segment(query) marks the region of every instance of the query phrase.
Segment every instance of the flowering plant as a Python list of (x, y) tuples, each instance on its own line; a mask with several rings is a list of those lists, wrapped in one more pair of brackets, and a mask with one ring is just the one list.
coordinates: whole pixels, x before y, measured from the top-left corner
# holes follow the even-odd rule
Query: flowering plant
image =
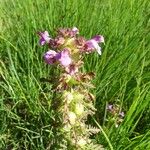
[(55, 129), (55, 139), (50, 146), (57, 149), (81, 150), (79, 149), (92, 149), (97, 147), (97, 149), (102, 149), (101, 145), (97, 145), (90, 139), (90, 135), (99, 132), (99, 129), (90, 126), (85, 123), (88, 115), (93, 115), (96, 110), (94, 107), (93, 102), (95, 98), (93, 94), (89, 92), (91, 88), (95, 88), (90, 82), (94, 75), (92, 72), (88, 73), (82, 73), (80, 68), (83, 66), (83, 58), (84, 54), (88, 54), (97, 51), (98, 54), (101, 55), (101, 48), (99, 45), (100, 43), (104, 43), (104, 37), (100, 35), (96, 35), (91, 40), (87, 40), (83, 37), (79, 36), (79, 30), (75, 27), (71, 28), (58, 29), (56, 38), (51, 38), (47, 31), (38, 33), (40, 37), (40, 45), (48, 45), (49, 49), (43, 56), (45, 63), (52, 65), (58, 65), (60, 68), (62, 73), (58, 79), (56, 84), (57, 84), (54, 90), (57, 94), (52, 102), (52, 108), (55, 113), (55, 123), (57, 124)]

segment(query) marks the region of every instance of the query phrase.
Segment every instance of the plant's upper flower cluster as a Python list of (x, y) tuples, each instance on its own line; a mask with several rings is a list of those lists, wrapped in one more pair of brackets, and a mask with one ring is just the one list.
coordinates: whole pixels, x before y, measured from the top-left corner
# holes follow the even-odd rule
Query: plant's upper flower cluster
[(43, 45), (48, 44), (50, 50), (45, 53), (44, 55), (44, 59), (47, 64), (51, 64), (58, 63), (58, 62), (64, 67), (66, 72), (72, 75), (78, 72), (78, 66), (76, 65), (79, 60), (80, 60), (81, 56), (81, 54), (86, 53), (90, 53), (95, 51), (96, 50), (101, 56), (101, 48), (99, 45), (99, 43), (104, 43), (104, 37), (100, 35), (97, 35), (92, 38), (93, 39), (87, 40), (85, 38), (81, 37), (78, 36), (79, 32), (79, 30), (75, 27), (71, 28), (69, 28), (59, 29), (55, 38), (51, 38), (48, 32), (47, 31), (38, 33), (40, 37), (40, 45)]

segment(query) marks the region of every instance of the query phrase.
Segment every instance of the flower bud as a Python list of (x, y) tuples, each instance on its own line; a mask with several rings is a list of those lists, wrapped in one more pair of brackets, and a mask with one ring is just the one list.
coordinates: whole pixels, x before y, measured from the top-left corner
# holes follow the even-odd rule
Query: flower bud
[(71, 125), (70, 124), (66, 124), (63, 129), (66, 131), (70, 131), (71, 129)]
[(67, 74), (66, 75), (66, 83), (68, 83), (71, 79), (72, 78), (71, 75)]
[(69, 112), (68, 117), (69, 115), (69, 121), (71, 125), (74, 125), (77, 117), (76, 118), (76, 114), (73, 112)]
[(72, 93), (70, 92), (65, 91), (63, 95), (63, 96), (67, 102), (68, 103), (70, 103), (74, 98)]
[(82, 101), (84, 99), (84, 95), (79, 93), (75, 93), (74, 95), (74, 99), (77, 101)]
[(73, 46), (74, 44), (75, 39), (74, 38), (70, 38), (66, 40), (65, 46)]
[(83, 114), (84, 110), (84, 105), (80, 103), (77, 103), (75, 106), (75, 113), (80, 116), (81, 115)]
[(81, 139), (77, 142), (77, 146), (78, 145), (81, 147), (85, 146), (87, 144), (86, 140), (84, 140), (83, 138)]

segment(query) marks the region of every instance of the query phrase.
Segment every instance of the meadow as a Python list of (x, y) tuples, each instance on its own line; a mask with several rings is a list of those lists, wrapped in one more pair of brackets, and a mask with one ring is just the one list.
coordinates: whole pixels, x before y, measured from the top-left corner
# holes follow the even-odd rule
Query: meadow
[[(0, 3), (0, 150), (44, 150), (49, 149), (49, 143), (54, 138), (52, 130), (51, 119), (53, 118), (52, 113), (51, 101), (53, 97), (52, 89), (52, 84), (40, 80), (43, 78), (53, 79), (60, 72), (53, 66), (46, 65), (43, 61), (43, 54), (48, 50), (39, 46), (37, 32), (47, 30), (53, 37), (56, 33), (56, 29), (62, 27), (77, 27), (82, 35), (88, 39), (97, 34), (103, 35), (105, 39), (105, 45), (102, 45), (102, 55), (100, 56), (95, 53), (85, 57), (85, 61), (84, 70), (96, 73), (93, 83), (97, 88), (92, 91), (96, 96), (95, 106), (97, 110), (95, 115), (87, 121), (100, 129), (102, 131), (95, 136), (92, 137), (107, 150), (150, 150), (150, 11), (150, 4), (148, 0), (72, 0), (1, 0)], [(119, 109), (126, 114), (121, 122), (116, 128), (116, 118), (109, 113), (107, 107), (109, 104), (119, 106)]]

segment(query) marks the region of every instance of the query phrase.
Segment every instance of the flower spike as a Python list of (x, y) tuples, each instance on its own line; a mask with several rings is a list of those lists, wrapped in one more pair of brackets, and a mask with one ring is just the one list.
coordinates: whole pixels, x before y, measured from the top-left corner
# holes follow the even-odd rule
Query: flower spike
[[(101, 48), (99, 45), (100, 43), (104, 43), (104, 37), (100, 35), (96, 35), (91, 40), (87, 40), (83, 37), (79, 37), (79, 30), (75, 27), (71, 28), (59, 29), (55, 38), (51, 39), (47, 31), (43, 32), (39, 32), (40, 38), (40, 44), (42, 45), (47, 44), (50, 50), (45, 53), (43, 57), (45, 62), (50, 65), (55, 64), (62, 69), (60, 71), (60, 75), (57, 80), (52, 89), (54, 92), (53, 100), (51, 102), (52, 109), (54, 113), (55, 118), (52, 122), (53, 124), (57, 124), (57, 126), (53, 126), (54, 140), (55, 141), (52, 145), (52, 149), (55, 147), (59, 149), (64, 149), (64, 147), (69, 150), (95, 149), (95, 145), (90, 138), (91, 134), (95, 134), (99, 132), (99, 129), (86, 125), (86, 121), (89, 115), (93, 115), (96, 110), (93, 104), (95, 97), (89, 90), (96, 87), (90, 82), (95, 75), (95, 74), (91, 72), (87, 73), (82, 73), (81, 69), (84, 63), (83, 58), (84, 54), (91, 53), (97, 51), (100, 56), (101, 54)], [(99, 146), (98, 150), (103, 150), (101, 145), (97, 145)], [(123, 112), (118, 115), (123, 116)], [(110, 107), (108, 110), (112, 108)]]

